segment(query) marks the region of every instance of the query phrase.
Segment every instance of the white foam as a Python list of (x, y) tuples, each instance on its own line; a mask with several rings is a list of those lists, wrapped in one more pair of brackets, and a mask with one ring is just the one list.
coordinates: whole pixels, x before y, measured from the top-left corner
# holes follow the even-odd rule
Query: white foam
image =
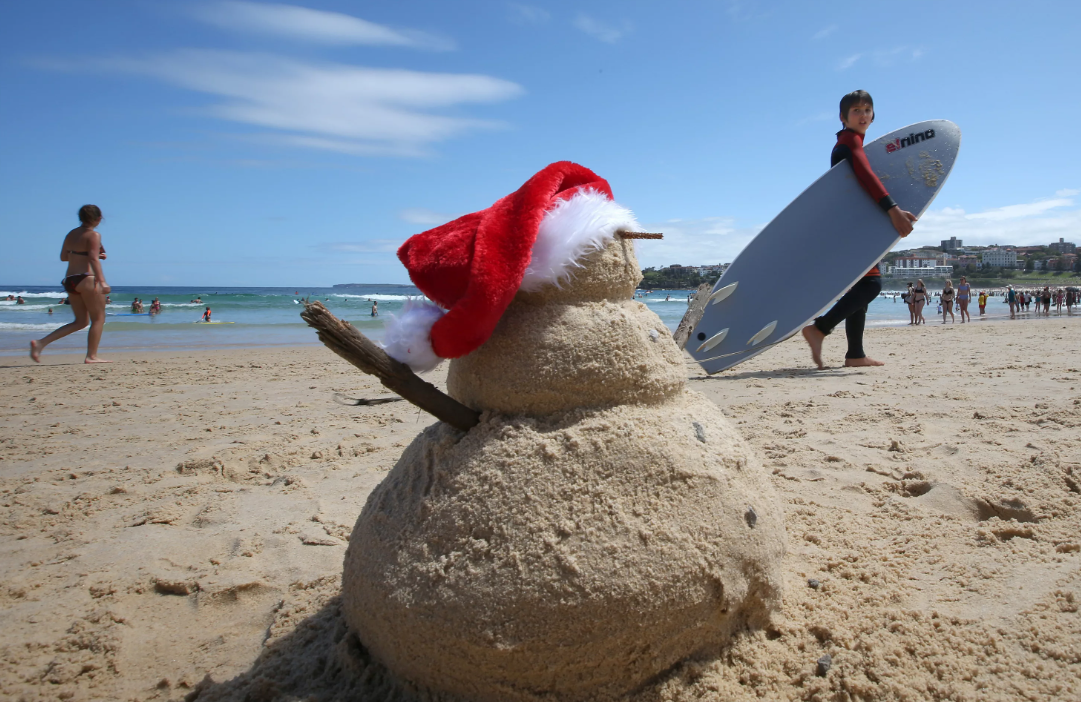
[[(58, 328), (63, 325), (58, 323), (45, 324), (12, 323), (4, 322), (0, 322), (0, 331), (51, 331)], [(80, 331), (86, 332), (89, 328), (89, 326)]]
[(13, 306), (12, 310), (20, 311), (39, 310), (43, 310), (52, 307), (60, 306), (57, 304), (29, 304), (17, 305), (8, 301), (7, 306)]
[(427, 300), (427, 298), (422, 296), (397, 295), (387, 294), (380, 294), (360, 295), (335, 293), (330, 295), (330, 297), (352, 298), (364, 300), (393, 301), (405, 301), (411, 299)]
[(31, 293), (26, 292), (0, 291), (0, 297), (5, 298), (9, 295), (20, 296), (24, 298), (37, 298), (41, 297), (48, 298), (57, 298), (64, 297), (68, 294), (61, 290), (57, 292)]

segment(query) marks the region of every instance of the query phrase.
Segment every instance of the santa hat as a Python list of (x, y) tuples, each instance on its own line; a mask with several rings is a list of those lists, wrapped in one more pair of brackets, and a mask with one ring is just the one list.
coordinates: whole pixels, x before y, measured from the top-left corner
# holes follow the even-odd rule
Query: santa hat
[(567, 161), (552, 163), (529, 179), (520, 189), (484, 209), (409, 238), (397, 252), (415, 285), (435, 304), (411, 302), (387, 324), (384, 347), (389, 355), (419, 371), (433, 369), (443, 358), (456, 358), (472, 352), (487, 340), (518, 290), (534, 291), (569, 279), (582, 256), (607, 244), (618, 231), (640, 231), (632, 212), (614, 202), (609, 184), (587, 168)]

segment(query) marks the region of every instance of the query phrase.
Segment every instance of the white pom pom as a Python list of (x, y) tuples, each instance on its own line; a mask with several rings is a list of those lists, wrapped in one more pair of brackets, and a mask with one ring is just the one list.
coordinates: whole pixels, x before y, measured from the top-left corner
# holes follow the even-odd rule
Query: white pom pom
[(521, 290), (536, 291), (549, 284), (558, 284), (570, 278), (572, 269), (581, 266), (577, 261), (589, 252), (604, 247), (618, 230), (639, 231), (640, 227), (631, 211), (609, 199), (605, 194), (590, 189), (586, 189), (559, 203), (545, 214), (532, 250), (531, 260), (522, 279)]
[(382, 346), (392, 358), (408, 365), (417, 373), (432, 370), (444, 360), (434, 353), (431, 343), (430, 334), (432, 327), (446, 312), (431, 302), (409, 299), (398, 315), (391, 315), (385, 325), (385, 339)]

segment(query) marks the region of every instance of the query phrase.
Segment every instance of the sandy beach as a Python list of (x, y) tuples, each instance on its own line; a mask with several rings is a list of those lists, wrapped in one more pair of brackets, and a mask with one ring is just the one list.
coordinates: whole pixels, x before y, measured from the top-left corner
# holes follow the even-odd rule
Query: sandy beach
[[(356, 408), (334, 399), (390, 397), (379, 384), (320, 347), (114, 355), (112, 366), (84, 367), (78, 355), (47, 355), (41, 365), (6, 356), (0, 369), (0, 603), (0, 698), (15, 700), (240, 700), (423, 699), (424, 695), (391, 678), (347, 631), (337, 596), (346, 541), (367, 496), (432, 417), (403, 402)], [(826, 338), (824, 371), (812, 370), (809, 352), (798, 336), (720, 376), (708, 377), (688, 363), (689, 387), (716, 402), (758, 453), (784, 503), (788, 541), (784, 610), (769, 629), (742, 634), (719, 658), (685, 662), (635, 695), (636, 701), (753, 699), (806, 700), (1056, 700), (1081, 698), (1081, 329), (1079, 319), (1052, 317), (1008, 322), (869, 329), (865, 348), (888, 365), (878, 369), (843, 369), (844, 333)], [(429, 378), (445, 388), (445, 366)]]

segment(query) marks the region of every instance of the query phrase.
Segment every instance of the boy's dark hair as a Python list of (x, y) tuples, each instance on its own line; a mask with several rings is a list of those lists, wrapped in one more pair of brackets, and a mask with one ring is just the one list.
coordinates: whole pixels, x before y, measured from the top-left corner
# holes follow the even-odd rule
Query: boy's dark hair
[(78, 214), (79, 219), (82, 224), (87, 225), (102, 219), (102, 214), (100, 209), (96, 205), (88, 204), (80, 207)]
[(847, 119), (849, 110), (854, 106), (863, 103), (869, 104), (873, 108), (874, 106), (872, 97), (866, 90), (856, 90), (844, 96), (840, 102), (840, 113), (842, 120)]

